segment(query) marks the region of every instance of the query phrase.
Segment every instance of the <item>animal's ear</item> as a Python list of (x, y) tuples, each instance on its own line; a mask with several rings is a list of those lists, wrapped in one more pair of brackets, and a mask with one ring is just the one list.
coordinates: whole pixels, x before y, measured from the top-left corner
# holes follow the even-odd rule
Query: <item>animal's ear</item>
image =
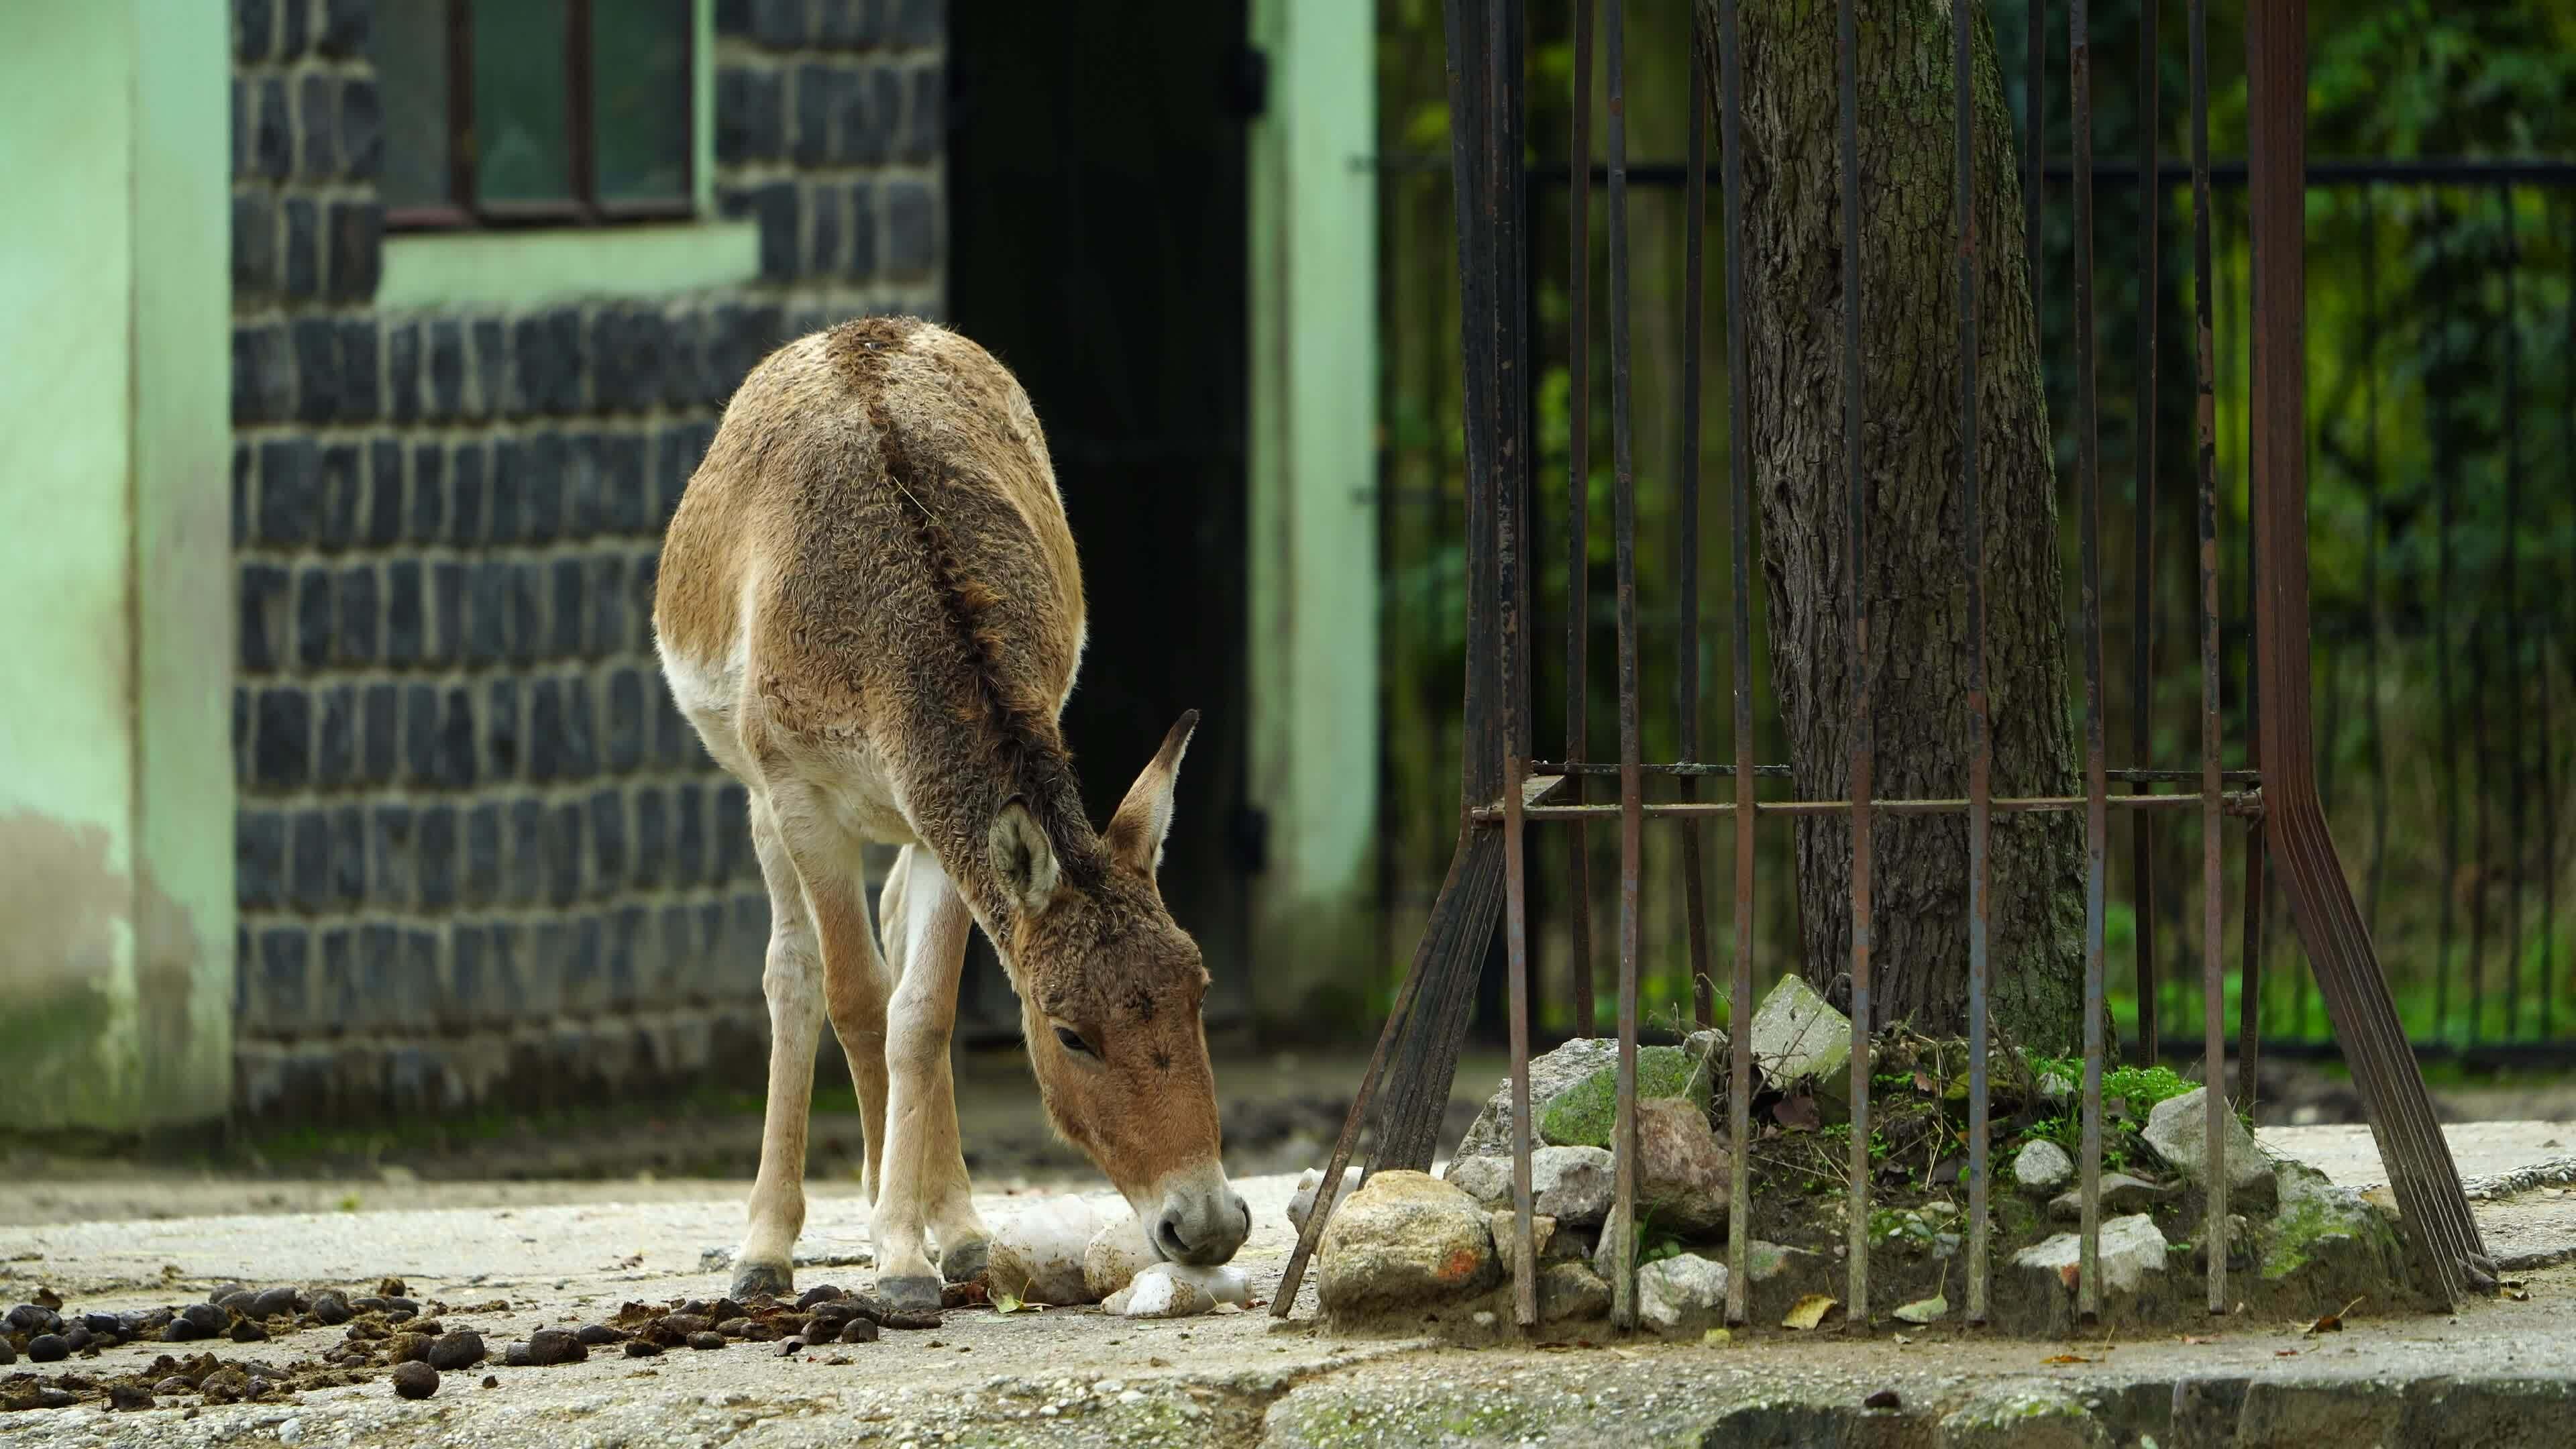
[(1056, 889), (1059, 876), (1057, 859), (1051, 843), (1023, 797), (1015, 795), (1005, 802), (989, 829), (987, 842), (990, 864), (1004, 890), (1024, 914), (1035, 915), (1044, 910)]
[(1173, 799), (1179, 766), (1199, 719), (1197, 710), (1186, 712), (1169, 732), (1158, 753), (1138, 777), (1115, 812), (1105, 833), (1105, 845), (1114, 863), (1150, 881), (1156, 877), (1173, 812)]

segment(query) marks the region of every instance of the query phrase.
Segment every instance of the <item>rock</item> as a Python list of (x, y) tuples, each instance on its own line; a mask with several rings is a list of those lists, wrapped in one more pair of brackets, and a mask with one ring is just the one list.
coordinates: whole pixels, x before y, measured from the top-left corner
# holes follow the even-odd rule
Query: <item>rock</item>
[(718, 1324), (715, 1329), (718, 1334), (727, 1338), (747, 1338), (750, 1334), (753, 1322), (747, 1317), (735, 1317)]
[(792, 1336), (782, 1340), (775, 1354), (781, 1358), (792, 1357), (806, 1350), (808, 1343), (803, 1337)]
[[(2136, 1291), (2150, 1273), (2164, 1272), (2169, 1244), (2150, 1218), (2143, 1214), (2104, 1218), (2100, 1230), (2100, 1267), (2106, 1293), (2124, 1294)], [(2013, 1255), (2014, 1266), (2051, 1276), (2071, 1290), (2080, 1266), (2080, 1234), (2061, 1233)]]
[[(1615, 1132), (1617, 1092), (1615, 1060), (1554, 1095), (1539, 1111), (1539, 1136), (1551, 1145), (1610, 1148)], [(1680, 1047), (1642, 1047), (1637, 1053), (1637, 1095), (1640, 1102), (1660, 1098), (1682, 1098), (1705, 1113), (1711, 1101), (1712, 1075), (1693, 1064)]]
[(602, 1346), (623, 1340), (627, 1335), (610, 1325), (596, 1323), (583, 1326), (576, 1333), (576, 1337), (587, 1346)]
[(880, 1338), (880, 1329), (875, 1321), (863, 1317), (851, 1319), (842, 1326), (835, 1341), (845, 1344), (855, 1344), (875, 1342)]
[[(1547, 1146), (1534, 1149), (1530, 1162), (1535, 1213), (1555, 1218), (1565, 1226), (1591, 1226), (1605, 1219), (1613, 1193), (1612, 1154), (1603, 1148)], [(1491, 1209), (1513, 1207), (1512, 1161), (1508, 1155), (1461, 1158), (1449, 1164), (1446, 1180)]]
[(719, 1350), (727, 1347), (727, 1342), (723, 1336), (712, 1331), (701, 1331), (689, 1335), (686, 1341), (689, 1348), (702, 1351)]
[(479, 1334), (470, 1330), (460, 1330), (443, 1335), (429, 1349), (426, 1361), (433, 1368), (450, 1372), (468, 1368), (482, 1362), (486, 1355), (486, 1348)]
[(1675, 1332), (1724, 1310), (1729, 1275), (1725, 1264), (1694, 1254), (1681, 1254), (1644, 1265), (1638, 1272), (1638, 1308), (1641, 1319), (1662, 1331)]
[(481, 1381), (481, 1387), (488, 1390), (499, 1388), (499, 1381), (497, 1376), (487, 1374)]
[(1639, 1102), (1639, 1196), (1647, 1207), (1649, 1221), (1688, 1235), (1711, 1234), (1725, 1227), (1730, 1205), (1731, 1163), (1701, 1108), (1681, 1098), (1655, 1098)]
[(313, 1298), (310, 1312), (325, 1326), (337, 1326), (347, 1322), (355, 1315), (345, 1296), (336, 1291), (326, 1290)]
[(59, 1362), (68, 1358), (71, 1351), (66, 1339), (59, 1334), (48, 1333), (35, 1336), (28, 1343), (27, 1356), (32, 1362), (39, 1363)]
[(1731, 1042), (1727, 1032), (1712, 1028), (1704, 1028), (1688, 1034), (1683, 1043), (1684, 1055), (1694, 1067), (1708, 1076), (1714, 1088), (1726, 1082), (1731, 1068)]
[(1556, 1262), (1543, 1265), (1537, 1284), (1538, 1311), (1542, 1320), (1587, 1320), (1607, 1317), (1612, 1304), (1612, 1291), (1609, 1284), (1586, 1264), (1579, 1262)]
[[(1535, 1115), (1543, 1117), (1546, 1104), (1561, 1092), (1607, 1066), (1615, 1066), (1616, 1040), (1601, 1038), (1577, 1038), (1530, 1061), (1530, 1096)], [(1512, 1149), (1513, 1127), (1511, 1081), (1505, 1076), (1460, 1141), (1455, 1157), (1509, 1155)]]
[(1938, 1441), (1947, 1449), (2105, 1449), (2115, 1441), (2100, 1420), (2070, 1391), (2052, 1386), (1989, 1389), (1943, 1417), (1938, 1424)]
[(2395, 1229), (2388, 1217), (2350, 1190), (2336, 1186), (2320, 1172), (2302, 1163), (2284, 1162), (2276, 1172), (2277, 1213), (2259, 1230), (2262, 1277), (2273, 1282), (2297, 1276), (2314, 1282), (2317, 1299), (2387, 1291), (2372, 1284), (2405, 1279), (2405, 1266)]
[[(2210, 1170), (2206, 1115), (2207, 1089), (2203, 1087), (2155, 1105), (2142, 1135), (2151, 1149), (2188, 1183), (2198, 1186), (2208, 1183)], [(2244, 1207), (2266, 1206), (2276, 1193), (2273, 1178), (2274, 1163), (2232, 1111), (2225, 1115), (2224, 1158), (2230, 1195), (2245, 1193)]]
[[(1300, 1176), (1295, 1192), (1286, 1208), (1286, 1215), (1293, 1228), (1302, 1232), (1322, 1182), (1322, 1170), (1309, 1168)], [(1336, 1206), (1358, 1188), (1363, 1176), (1361, 1168), (1355, 1164), (1345, 1167), (1341, 1186), (1335, 1196)], [(1508, 1152), (1510, 1146), (1507, 1129), (1501, 1150)], [(1469, 1139), (1476, 1135), (1471, 1127)]]
[(659, 1356), (665, 1351), (661, 1345), (644, 1339), (629, 1339), (623, 1346), (624, 1355), (630, 1358), (646, 1358)]
[(558, 1329), (545, 1329), (532, 1333), (526, 1344), (529, 1364), (542, 1367), (565, 1363), (583, 1362), (587, 1357), (587, 1348), (574, 1333)]
[(2069, 1154), (2054, 1142), (2041, 1139), (2027, 1142), (2014, 1158), (2013, 1171), (2016, 1184), (2023, 1192), (2036, 1196), (2045, 1196), (2060, 1189), (2074, 1178), (2077, 1167)]
[[(1489, 1213), (1489, 1230), (1496, 1247), (1497, 1260), (1506, 1279), (1516, 1276), (1518, 1259), (1517, 1211), (1509, 1208)], [(1548, 1264), (1558, 1224), (1554, 1217), (1535, 1213), (1532, 1220), (1532, 1236), (1536, 1263)]]
[(1751, 1052), (1755, 1065), (1770, 1086), (1785, 1093), (1812, 1095), (1829, 1102), (1840, 1103), (1848, 1101), (1848, 1073), (1853, 1037), (1851, 1021), (1819, 996), (1802, 978), (1793, 974), (1782, 978), (1757, 1009), (1749, 1028)]
[(532, 1366), (530, 1345), (525, 1342), (516, 1342), (505, 1347), (503, 1362), (504, 1366), (519, 1368)]
[(294, 1316), (298, 1310), (298, 1295), (292, 1287), (276, 1287), (254, 1294), (251, 1305), (245, 1312), (262, 1319), (286, 1318)]
[(1131, 1215), (1100, 1230), (1086, 1246), (1082, 1260), (1082, 1274), (1086, 1290), (1093, 1301), (1103, 1300), (1129, 1284), (1136, 1276), (1158, 1260), (1146, 1242), (1141, 1220)]
[[(2100, 1207), (2106, 1215), (2121, 1215), (2145, 1212), (2156, 1202), (2170, 1195), (2172, 1189), (2123, 1173), (2107, 1173), (2100, 1180)], [(2051, 1216), (2062, 1221), (2079, 1221), (2081, 1214), (2081, 1186), (2058, 1195), (2050, 1204)]]
[(152, 1392), (137, 1385), (127, 1384), (116, 1384), (109, 1388), (109, 1402), (112, 1410), (129, 1412), (149, 1410), (155, 1407), (155, 1397)]
[(416, 1333), (402, 1333), (394, 1336), (389, 1342), (388, 1352), (391, 1363), (428, 1362), (433, 1340)]
[(1085, 1264), (1089, 1244), (1102, 1227), (1097, 1210), (1080, 1196), (1040, 1199), (998, 1223), (988, 1244), (985, 1280), (992, 1292), (1013, 1294), (1024, 1302), (1068, 1306), (1099, 1301), (1087, 1288)]
[(397, 1366), (391, 1376), (394, 1391), (405, 1399), (419, 1400), (431, 1397), (439, 1387), (440, 1377), (437, 1371), (425, 1362), (407, 1362)]
[(1179, 1318), (1213, 1311), (1221, 1303), (1241, 1308), (1250, 1302), (1249, 1286), (1238, 1271), (1227, 1267), (1206, 1268), (1159, 1262), (1137, 1273), (1129, 1285), (1109, 1297), (1103, 1306), (1107, 1311), (1133, 1318)]
[(1343, 1314), (1408, 1310), (1472, 1295), (1491, 1285), (1499, 1269), (1485, 1210), (1461, 1189), (1421, 1172), (1390, 1170), (1374, 1174), (1329, 1221), (1320, 1244), (1319, 1300), (1326, 1311)]

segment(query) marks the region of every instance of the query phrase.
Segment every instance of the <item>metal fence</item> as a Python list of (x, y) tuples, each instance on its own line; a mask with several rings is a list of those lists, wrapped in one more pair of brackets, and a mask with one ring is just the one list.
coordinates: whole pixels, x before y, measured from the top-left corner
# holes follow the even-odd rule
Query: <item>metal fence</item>
[[(1696, 1017), (1713, 1013), (1700, 832), (1711, 821), (1732, 829), (1734, 868), (1730, 999), (1741, 1010), (1755, 995), (1755, 839), (1761, 818), (1848, 817), (1852, 825), (1851, 1017), (1872, 1022), (1871, 820), (1874, 814), (1965, 816), (1968, 843), (1968, 1319), (1987, 1317), (1990, 1245), (1988, 857), (1998, 813), (2080, 813), (2084, 823), (2084, 1072), (2081, 1087), (2079, 1314), (2098, 1306), (2111, 818), (2198, 817), (2200, 1052), (2215, 1071), (2228, 1057), (2224, 848), (2230, 821), (2246, 827), (2241, 913), (2245, 943), (2260, 943), (2267, 859), (2285, 897), (2403, 1210), (2404, 1233), (2427, 1279), (2447, 1295), (2493, 1286), (2491, 1273), (2358, 904), (2326, 830), (2312, 742), (2305, 415), (2303, 3), (2258, 6), (2248, 19), (2250, 137), (2245, 193), (2253, 266), (2246, 583), (2255, 665), (2238, 716), (2244, 771), (2222, 768), (2227, 722), (2207, 64), (2202, 0), (2190, 4), (2195, 394), (2197, 763), (2191, 770), (2110, 767), (2096, 374), (2092, 94), (2085, 9), (2069, 13), (2075, 488), (2080, 506), (2083, 789), (2077, 796), (1998, 797), (1991, 784), (1993, 734), (1985, 688), (1985, 560), (1980, 526), (1971, 7), (1954, 7), (1961, 512), (1970, 736), (1964, 799), (1877, 798), (1864, 648), (1853, 650), (1850, 793), (1846, 800), (1764, 798), (1763, 783), (1790, 773), (1758, 762), (1753, 722), (1749, 448), (1743, 253), (1725, 247), (1732, 671), (1731, 764), (1702, 760), (1696, 720), (1701, 699), (1696, 509), (1708, 97), (1695, 94), (1684, 170), (1686, 255), (1677, 671), (1683, 705), (1678, 759), (1643, 757), (1622, 5), (1602, 6), (1600, 70), (1608, 92), (1605, 181), (1618, 733), (1616, 761), (1594, 759), (1584, 720), (1591, 671), (1582, 590), (1569, 590), (1566, 760), (1534, 758), (1528, 173), (1524, 30), (1519, 0), (1450, 0), (1446, 6), (1468, 459), (1463, 809), (1452, 862), (1319, 1190), (1273, 1311), (1285, 1315), (1312, 1254), (1365, 1118), (1379, 1129), (1374, 1166), (1428, 1168), (1473, 998), (1479, 961), (1497, 918), (1504, 924), (1519, 1251), (1515, 1258), (1516, 1317), (1536, 1319), (1532, 1247), (1528, 839), (1533, 825), (1615, 824), (1619, 844), (1615, 1221), (1632, 1221), (1636, 1192), (1641, 882), (1648, 819), (1678, 828)], [(1871, 545), (1863, 464), (1862, 310), (1907, 300), (1866, 296), (1861, 281), (1856, 0), (1838, 7), (1845, 572), (1852, 580)], [(1749, 1270), (1751, 1033), (1731, 1033), (1729, 1318), (1742, 1321)], [(1870, 1052), (1851, 1057), (1850, 1321), (1870, 1318)], [(1720, 5), (1717, 114), (1721, 226), (1742, 234), (1743, 79), (1734, 0)], [(1573, 167), (1572, 370), (1590, 367), (1587, 167)], [(2260, 952), (2240, 949), (2239, 1097), (2260, 1058)], [(1593, 4), (1576, 0), (1575, 154), (1590, 156)], [(1613, 1250), (1614, 1321), (1636, 1322), (1634, 1240)], [(1570, 489), (1568, 567), (1579, 572), (1591, 519), (1583, 488)], [(2142, 1019), (2149, 1041), (2164, 992), (2141, 954)], [(2227, 1253), (2209, 1253), (2208, 1304), (2227, 1308)], [(1855, 640), (1866, 640), (1872, 605), (1856, 582), (1845, 601)], [(2140, 627), (2145, 627), (2151, 536), (2135, 539)], [(2226, 1173), (2210, 1173), (2208, 1221), (2226, 1222)], [(2046, 172), (2034, 156), (2027, 184), (2035, 233)], [(2230, 1112), (2225, 1092), (2207, 1094), (2211, 1141)], [(1583, 781), (1617, 780), (1615, 802), (1583, 798)], [(2148, 898), (2148, 834), (2132, 833)], [(1588, 427), (1587, 390), (1576, 387), (1573, 426)], [(1730, 798), (1699, 798), (1703, 779), (1731, 784)]]

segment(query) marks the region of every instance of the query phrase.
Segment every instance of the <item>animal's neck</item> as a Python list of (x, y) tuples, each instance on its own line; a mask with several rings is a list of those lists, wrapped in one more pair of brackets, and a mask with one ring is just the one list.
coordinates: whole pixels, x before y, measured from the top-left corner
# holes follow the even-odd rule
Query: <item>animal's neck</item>
[(914, 825), (991, 938), (1007, 947), (1020, 912), (998, 876), (988, 843), (992, 826), (1004, 803), (1015, 797), (1023, 800), (1044, 831), (1057, 863), (1059, 894), (1094, 891), (1106, 864), (1101, 840), (1084, 813), (1076, 777), (1061, 748), (1021, 751), (1004, 748), (976, 752), (987, 757), (974, 769), (939, 768), (923, 771), (907, 794)]

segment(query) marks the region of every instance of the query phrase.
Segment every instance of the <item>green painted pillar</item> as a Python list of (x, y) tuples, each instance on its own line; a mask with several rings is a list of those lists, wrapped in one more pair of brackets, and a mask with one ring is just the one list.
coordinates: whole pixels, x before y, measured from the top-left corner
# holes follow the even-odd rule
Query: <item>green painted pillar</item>
[(1271, 66), (1267, 112), (1252, 129), (1250, 167), (1251, 365), (1249, 555), (1250, 803), (1268, 818), (1266, 867), (1254, 883), (1251, 996), (1257, 1022), (1290, 1033), (1346, 1025), (1316, 1015), (1356, 1004), (1382, 969), (1372, 910), (1378, 746), (1377, 368), (1374, 6), (1370, 0), (1254, 0), (1251, 30)]
[(18, 0), (0, 56), (0, 330), (0, 530), (11, 560), (0, 572), (0, 615), (12, 622), (0, 651), (0, 1063), (11, 1088), (0, 1126), (129, 1130), (220, 1116), (229, 1104), (234, 983), (228, 368), (228, 6), (137, 0)]

